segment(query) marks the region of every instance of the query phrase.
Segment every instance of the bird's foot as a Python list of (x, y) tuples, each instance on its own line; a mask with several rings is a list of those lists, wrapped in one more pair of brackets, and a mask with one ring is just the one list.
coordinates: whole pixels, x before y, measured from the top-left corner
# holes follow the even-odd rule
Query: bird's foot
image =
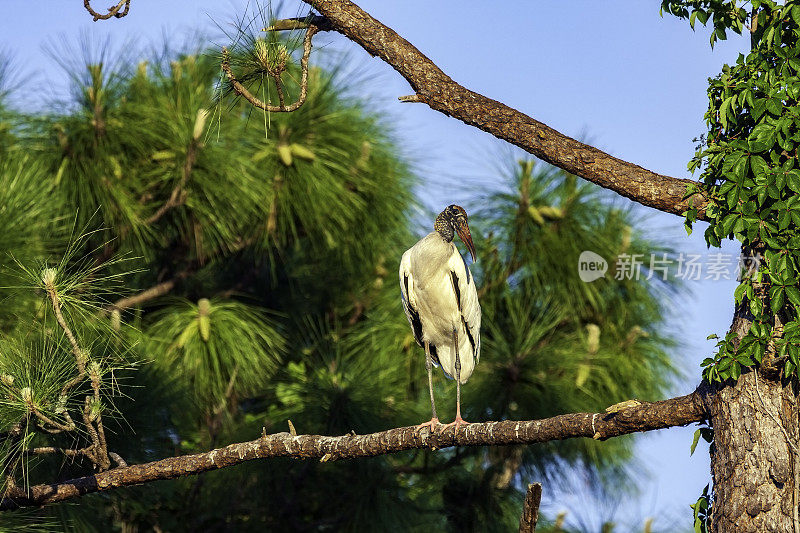
[(450, 427), (455, 426), (455, 431), (457, 432), (460, 425), (466, 425), (470, 423), (466, 421), (459, 415), (457, 415), (454, 421), (450, 423), (443, 425), (442, 430), (443, 431)]
[(434, 433), (437, 427), (440, 423), (439, 418), (434, 417), (429, 421), (415, 426), (417, 432), (421, 432), (423, 429), (427, 427), (430, 433)]

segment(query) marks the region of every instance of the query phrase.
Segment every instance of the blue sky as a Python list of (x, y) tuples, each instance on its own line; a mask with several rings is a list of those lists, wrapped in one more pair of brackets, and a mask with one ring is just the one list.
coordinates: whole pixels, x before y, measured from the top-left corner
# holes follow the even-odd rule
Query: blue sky
[[(404, 0), (359, 0), (359, 5), (413, 43), (452, 78), (469, 88), (518, 109), (568, 135), (583, 138), (605, 151), (654, 171), (678, 177), (687, 177), (686, 164), (694, 152), (693, 138), (703, 134), (707, 79), (747, 48), (747, 40), (737, 36), (710, 48), (704, 28), (692, 33), (685, 21), (659, 16), (659, 2), (635, 0), (513, 2)], [(117, 44), (129, 39), (141, 46), (157, 45), (165, 34), (182, 39), (199, 30), (223, 45), (219, 30), (245, 11), (247, 0), (172, 2), (160, 0), (133, 0), (129, 17), (93, 23), (79, 0), (61, 0), (32, 4), (27, 0), (4, 0), (0, 8), (0, 49), (9, 52), (23, 75), (18, 79), (41, 92), (25, 94), (24, 105), (37, 106), (64, 86), (64, 74), (41, 48), (48, 41), (56, 52), (66, 53), (65, 42), (73, 49), (83, 31), (100, 38), (109, 34)], [(365, 90), (397, 120), (397, 134), (407, 153), (416, 159), (423, 181), (418, 194), (433, 210), (448, 204), (451, 197), (465, 197), (456, 184), (465, 181), (475, 188), (489, 175), (501, 143), (484, 133), (435, 112), (420, 104), (399, 104), (396, 97), (411, 93), (407, 83), (379, 60), (334, 34), (319, 34), (314, 46), (348, 51), (353, 60), (374, 75)], [(690, 529), (691, 515), (687, 505), (694, 502), (710, 479), (707, 447), (701, 444), (693, 457), (688, 457), (693, 427), (650, 433), (638, 438), (636, 460), (649, 474), (641, 483), (641, 494), (617, 503), (616, 521), (640, 525), (646, 517), (656, 516), (655, 527)], [(699, 379), (699, 362), (711, 353), (713, 342), (705, 340), (709, 333), (724, 334), (731, 320), (734, 281), (688, 281), (690, 293), (677, 302), (671, 324), (682, 343), (676, 355), (686, 370), (686, 380), (675, 387), (674, 394), (689, 394)], [(705, 253), (701, 226), (688, 238), (679, 218), (642, 208), (636, 213), (651, 232), (671, 240), (680, 253)], [(566, 506), (580, 509), (586, 502), (560, 494), (556, 500), (544, 487), (543, 508), (555, 512)], [(286, 3), (287, 9), (305, 13), (305, 5)], [(722, 252), (736, 254), (738, 247), (727, 242)], [(111, 1), (95, 2), (98, 9)]]

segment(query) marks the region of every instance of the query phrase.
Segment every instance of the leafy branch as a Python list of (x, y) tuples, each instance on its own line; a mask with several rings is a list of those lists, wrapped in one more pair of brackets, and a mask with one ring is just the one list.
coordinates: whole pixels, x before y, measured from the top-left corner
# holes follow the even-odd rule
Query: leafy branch
[[(791, 1), (781, 4), (769, 0), (752, 2), (753, 11), (749, 13), (730, 2), (714, 5), (702, 3), (664, 2), (664, 7), (679, 16), (703, 22), (713, 18), (714, 38), (724, 38), (726, 27), (740, 33), (749, 20), (753, 47), (748, 56), (740, 55), (734, 65), (725, 65), (721, 74), (709, 82), (709, 109), (705, 116), (709, 131), (705, 146), (701, 146), (689, 165), (690, 170), (702, 169), (699, 187), (709, 200), (703, 217), (711, 223), (704, 233), (708, 246), (719, 246), (723, 239), (734, 238), (760, 262), (745, 272), (735, 292), (736, 303), (749, 321), (747, 331), (729, 333), (718, 342), (716, 355), (703, 361), (704, 377), (711, 381), (737, 380), (744, 369), (757, 366), (770, 367), (780, 361), (783, 376), (795, 376), (800, 365), (800, 290), (797, 286), (800, 269), (800, 173), (797, 150), (800, 134), (797, 110), (800, 99), (800, 47), (795, 39), (800, 27), (800, 3)], [(702, 215), (696, 207), (687, 212), (687, 228)]]
[[(100, 365), (94, 361), (89, 364), (88, 372), (93, 394), (85, 397), (82, 413), (84, 425), (92, 440), (92, 446), (82, 453), (89, 458), (101, 470), (107, 469), (111, 466), (107, 445), (101, 410), (100, 385)], [(80, 347), (76, 338), (66, 321), (61, 310), (61, 303), (56, 287), (55, 280), (57, 271), (53, 268), (48, 268), (43, 271), (42, 278), (46, 292), (51, 302), (57, 322), (68, 338), (75, 360), (77, 375), (65, 384), (61, 392), (62, 403), (66, 404), (67, 393), (84, 379), (87, 373), (87, 353)], [(77, 428), (72, 420), (67, 409), (63, 409), (62, 416), (67, 420), (67, 424), (61, 424), (50, 419), (38, 411), (31, 402), (31, 411), (45, 424), (42, 428), (49, 432), (71, 431)]]

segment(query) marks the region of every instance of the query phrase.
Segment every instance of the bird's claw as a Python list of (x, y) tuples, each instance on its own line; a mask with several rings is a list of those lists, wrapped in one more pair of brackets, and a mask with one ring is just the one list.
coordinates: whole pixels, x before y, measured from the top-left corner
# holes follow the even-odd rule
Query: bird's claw
[(457, 432), (460, 425), (466, 425), (470, 423), (466, 421), (459, 415), (456, 418), (453, 422), (446, 424), (442, 426), (442, 431), (443, 431), (450, 427), (455, 426), (455, 432)]
[(427, 427), (430, 433), (435, 433), (437, 427), (440, 423), (439, 419), (434, 417), (429, 421), (415, 426), (417, 432), (421, 432), (425, 428)]

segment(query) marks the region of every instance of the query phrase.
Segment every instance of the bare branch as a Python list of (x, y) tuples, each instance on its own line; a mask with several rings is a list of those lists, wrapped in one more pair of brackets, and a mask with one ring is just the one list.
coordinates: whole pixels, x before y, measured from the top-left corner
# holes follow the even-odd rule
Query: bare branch
[(519, 533), (533, 533), (535, 532), (539, 514), (539, 507), (541, 502), (542, 488), (541, 483), (534, 483), (528, 485), (526, 497), (524, 502), (523, 513), (520, 520)]
[(93, 10), (90, 4), (90, 0), (84, 0), (83, 4), (85, 8), (93, 17), (93, 21), (106, 20), (112, 17), (121, 18), (128, 14), (131, 0), (120, 0), (116, 6), (113, 6), (108, 9), (108, 13), (104, 15)]
[[(522, 148), (537, 157), (564, 170), (647, 206), (666, 212), (681, 215), (691, 206), (686, 198), (687, 187), (697, 182), (661, 175), (610, 155), (596, 148), (573, 139), (526, 115), (501, 103), (469, 90), (458, 84), (408, 41), (348, 0), (303, 0), (322, 14), (330, 27), (362, 47), (371, 55), (380, 57), (408, 81), (416, 95), (404, 97), (402, 101), (421, 101), (435, 110), (458, 119)], [(692, 197), (693, 206), (698, 209), (698, 219), (704, 219), (707, 200), (698, 193)], [(320, 29), (327, 27), (321, 23)]]
[(133, 307), (142, 303), (169, 293), (174, 287), (178, 281), (188, 276), (190, 272), (185, 271), (180, 273), (171, 279), (160, 283), (152, 287), (132, 296), (120, 299), (109, 306), (108, 310), (123, 310), (127, 308)]
[(251, 460), (272, 457), (288, 457), (327, 461), (383, 455), (413, 449), (439, 449), (451, 446), (478, 446), (538, 443), (579, 437), (604, 439), (631, 433), (684, 425), (702, 420), (707, 415), (700, 390), (691, 394), (653, 403), (644, 403), (613, 413), (572, 413), (534, 421), (504, 421), (467, 424), (456, 433), (452, 427), (439, 433), (419, 432), (415, 426), (392, 429), (367, 435), (350, 434), (337, 437), (314, 435), (292, 435), (287, 432), (264, 436), (252, 441), (233, 444), (207, 452), (164, 459), (148, 463), (122, 467), (59, 483), (31, 486), (26, 491), (18, 490), (7, 493), (0, 503), (0, 510), (48, 504), (88, 494), (136, 484), (187, 476), (235, 465)]
[(30, 450), (30, 453), (37, 455), (58, 454), (62, 454), (68, 457), (86, 456), (91, 458), (92, 447), (89, 447), (80, 449), (60, 448), (50, 446), (46, 447), (36, 447)]
[(62, 424), (48, 417), (33, 406), (29, 404), (28, 407), (31, 413), (35, 415), (39, 421), (39, 427), (51, 434), (59, 433), (63, 431), (72, 431), (76, 429), (75, 423), (70, 420), (68, 424)]
[(300, 29), (305, 29), (311, 26), (315, 26), (321, 31), (328, 31), (333, 29), (332, 27), (325, 17), (315, 15), (311, 16), (279, 20), (276, 21), (268, 27), (263, 30), (266, 31), (288, 31)]
[(126, 467), (128, 466), (126, 462), (118, 453), (114, 452), (109, 452), (108, 455), (112, 460), (116, 462), (119, 467)]
[(279, 106), (273, 106), (263, 102), (255, 96), (243, 85), (237, 79), (231, 69), (230, 64), (230, 55), (227, 49), (223, 47), (222, 54), (222, 62), (221, 66), (234, 91), (254, 106), (269, 112), (292, 112), (299, 108), (305, 101), (307, 96), (308, 80), (308, 62), (312, 46), (312, 38), (319, 30), (318, 26), (308, 25), (306, 31), (303, 44), (303, 54), (301, 58), (301, 70), (300, 93), (296, 102), (287, 106), (283, 102), (283, 95), (279, 72), (272, 75), (276, 82), (276, 85), (281, 101)]

